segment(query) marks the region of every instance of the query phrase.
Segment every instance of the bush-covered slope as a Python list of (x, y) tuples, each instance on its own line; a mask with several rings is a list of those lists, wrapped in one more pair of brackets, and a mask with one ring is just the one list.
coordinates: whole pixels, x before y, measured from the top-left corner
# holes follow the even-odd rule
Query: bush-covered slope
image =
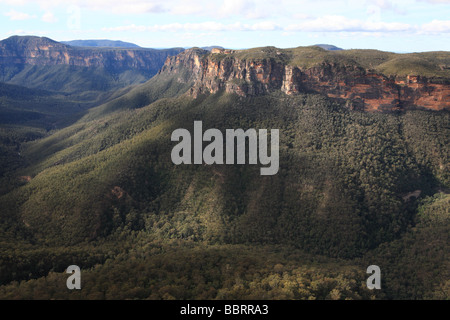
[[(194, 229), (184, 235), (174, 223), (167, 231), (171, 237), (192, 237), (198, 239), (228, 239), (232, 241), (292, 242), (316, 252), (334, 255), (354, 256), (383, 242), (394, 239), (410, 225), (413, 211), (403, 199), (404, 194), (420, 189), (423, 194), (431, 194), (442, 186), (448, 186), (446, 171), (438, 163), (448, 163), (445, 143), (440, 143), (446, 136), (448, 113), (442, 113), (439, 118), (425, 112), (401, 115), (380, 115), (351, 112), (318, 96), (280, 97), (275, 96), (241, 100), (232, 95), (219, 94), (201, 99), (187, 99), (184, 95), (176, 99), (162, 99), (144, 108), (117, 112), (99, 121), (80, 122), (56, 135), (32, 144), (24, 150), (25, 158), (37, 164), (22, 172), (32, 177), (31, 181), (17, 191), (26, 201), (18, 207), (22, 219), (47, 240), (60, 241), (62, 236), (58, 230), (78, 225), (64, 241), (78, 241), (96, 236), (114, 227), (111, 223), (113, 201), (124, 218), (130, 208), (157, 212), (151, 219), (167, 219), (160, 211), (184, 216), (180, 227)], [(202, 119), (204, 128), (280, 128), (280, 172), (272, 177), (259, 176), (258, 165), (174, 166), (170, 159), (170, 133), (177, 128), (192, 128), (195, 119)], [(418, 117), (427, 117), (443, 136), (431, 137), (436, 155), (424, 166), (420, 157), (429, 153), (420, 149), (431, 145), (416, 146), (416, 137), (405, 136), (403, 127)], [(208, 226), (205, 220), (213, 211), (217, 216), (217, 225)], [(191, 198), (187, 203), (181, 201), (187, 197), (200, 197), (201, 207), (192, 206)], [(127, 195), (118, 199), (112, 194), (116, 186)], [(214, 204), (207, 205), (209, 198), (215, 199)], [(64, 210), (65, 219), (59, 219)], [(42, 230), (46, 226), (55, 230)], [(421, 128), (414, 123), (418, 132)]]
[(0, 41), (0, 81), (32, 88), (37, 88), (55, 92), (78, 93), (89, 91), (107, 91), (145, 82), (158, 72), (167, 57), (182, 52), (183, 48), (161, 49), (128, 48), (100, 47), (76, 47), (57, 42), (46, 37), (22, 36), (13, 36)]
[[(193, 83), (187, 69), (174, 74), (162, 73), (145, 84), (112, 101), (91, 110), (75, 123), (47, 137), (21, 145), (23, 164), (12, 171), (17, 181), (0, 196), (0, 238), (1, 298), (161, 298), (165, 299), (216, 298), (223, 299), (246, 298), (326, 299), (343, 298), (448, 298), (448, 189), (450, 185), (448, 170), (450, 113), (413, 110), (397, 113), (371, 113), (352, 111), (342, 104), (318, 94), (300, 94), (289, 96), (279, 91), (248, 98), (220, 91), (195, 98), (187, 92)], [(174, 165), (171, 160), (171, 133), (178, 128), (192, 129), (195, 120), (202, 120), (204, 129), (280, 129), (280, 170), (275, 176), (260, 176), (259, 165)], [(85, 271), (86, 290), (76, 293), (67, 293), (61, 272), (70, 264), (79, 264)], [(364, 288), (365, 270), (370, 263), (382, 267), (383, 291), (369, 292)]]

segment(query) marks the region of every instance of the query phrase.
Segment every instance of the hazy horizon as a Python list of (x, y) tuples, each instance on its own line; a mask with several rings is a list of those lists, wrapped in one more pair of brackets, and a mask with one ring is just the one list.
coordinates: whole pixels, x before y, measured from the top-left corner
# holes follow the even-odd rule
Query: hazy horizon
[(288, 48), (318, 44), (331, 44), (344, 49), (375, 49), (384, 51), (401, 52), (450, 51), (450, 0), (372, 0), (358, 1), (354, 0), (332, 1), (327, 0), (275, 1), (230, 0), (214, 1), (195, 0), (188, 3), (176, 0), (156, 1), (133, 0), (126, 3), (118, 1), (94, 1), (76, 0), (62, 1), (42, 0), (34, 1), (24, 0), (18, 1), (0, 0), (0, 8), (3, 13), (1, 39), (14, 35), (28, 35), (45, 36), (58, 41), (66, 41), (78, 39), (108, 39), (134, 43), (145, 48), (200, 47), (215, 45), (236, 49), (269, 46)]
[[(147, 47), (140, 45), (137, 43), (130, 42), (119, 39), (108, 39), (104, 38), (92, 39), (75, 39), (63, 40), (53, 39), (44, 35), (38, 37), (45, 37), (58, 42), (65, 43), (73, 41), (103, 41), (122, 42), (136, 45), (139, 46), (134, 49), (157, 49), (164, 50), (162, 49), (180, 48), (187, 49), (195, 47), (201, 47), (196, 45), (184, 47), (183, 46), (163, 47)], [(412, 51), (397, 51), (381, 50), (377, 48), (355, 48), (343, 48), (336, 46), (338, 48), (344, 50), (376, 50), (396, 53), (398, 54), (419, 53), (423, 52), (444, 51), (450, 51), (448, 50), (434, 50)], [(276, 47), (282, 49), (288, 49), (298, 47), (316, 46), (323, 45), (330, 45), (335, 46), (335, 45), (331, 43), (311, 43), (297, 46), (287, 47)], [(211, 44), (213, 45), (207, 45), (201, 46), (202, 48), (211, 47), (221, 47), (226, 49), (239, 50), (243, 50), (255, 48), (255, 47), (240, 48), (232, 47), (227, 47), (220, 45)], [(0, 40), (1, 41), (8, 39), (9, 37), (18, 36), (24, 37), (29, 36), (31, 37), (36, 35), (29, 34), (25, 35), (12, 35), (6, 38)], [(77, 46), (76, 44), (71, 46)]]

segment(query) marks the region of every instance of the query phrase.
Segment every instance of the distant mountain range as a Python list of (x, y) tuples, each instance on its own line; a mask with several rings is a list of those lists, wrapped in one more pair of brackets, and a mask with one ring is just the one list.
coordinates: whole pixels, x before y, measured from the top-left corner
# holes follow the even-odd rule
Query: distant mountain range
[(317, 44), (314, 46), (317, 46), (322, 48), (326, 50), (332, 51), (336, 51), (343, 50), (342, 48), (337, 47), (333, 45), (325, 44)]
[(103, 39), (97, 40), (93, 39), (91, 40), (77, 40), (65, 41), (61, 41), (61, 43), (66, 44), (71, 46), (86, 47), (104, 47), (125, 48), (140, 48), (138, 45), (131, 43), (118, 40), (111, 40)]
[[(122, 48), (141, 48), (141, 47), (133, 43), (118, 40), (98, 39), (92, 39), (88, 40), (81, 40), (61, 41), (61, 43), (66, 44), (71, 46), (82, 47), (99, 47)], [(345, 50), (334, 45), (326, 44), (316, 44), (315, 46), (320, 47), (326, 50), (332, 51)], [(210, 46), (206, 46), (200, 48), (202, 49), (210, 51), (215, 48), (224, 49), (222, 46), (214, 45)], [(192, 47), (185, 47), (186, 50)]]
[[(11, 37), (0, 42), (0, 299), (177, 299), (181, 300), (354, 299), (449, 299), (450, 171), (449, 137), (450, 109), (450, 52), (402, 54), (372, 50), (340, 50), (311, 46), (282, 49), (271, 46), (240, 50), (216, 48), (164, 49), (72, 46), (41, 37)], [(281, 134), (271, 135), (270, 157), (277, 155), (278, 173), (267, 177), (260, 174), (261, 164), (251, 164), (251, 133), (274, 128)], [(181, 128), (194, 134), (192, 151), (218, 159), (212, 163), (174, 164), (174, 131)], [(241, 130), (245, 155), (243, 164), (225, 164), (222, 138), (207, 139), (206, 130), (212, 128), (223, 133)], [(382, 290), (368, 290), (366, 268), (374, 263), (382, 269)], [(74, 264), (82, 268), (82, 290), (67, 290), (67, 267)], [(196, 142), (195, 122), (201, 120), (200, 143)], [(191, 138), (182, 152), (191, 160)]]
[(202, 47), (200, 48), (208, 51), (210, 51), (215, 48), (220, 49), (224, 49), (223, 47), (219, 46), (205, 46), (207, 47)]
[[(68, 45), (78, 47), (85, 47), (106, 48), (143, 48), (133, 43), (118, 40), (98, 39), (92, 39), (90, 40), (81, 40), (61, 41), (59, 42)], [(210, 46), (200, 47), (202, 49), (210, 51), (214, 48), (224, 49), (220, 46), (216, 46), (212, 45), (214, 46)], [(185, 49), (189, 49), (191, 47), (185, 47)]]
[(158, 50), (137, 47), (121, 48), (102, 46), (104, 47), (91, 47), (87, 46), (81, 47), (64, 44), (45, 37), (25, 36), (13, 36), (0, 42), (0, 81), (23, 86), (61, 92), (73, 92), (107, 90), (144, 82), (157, 73), (164, 63), (168, 56), (177, 54), (184, 50), (183, 48), (175, 48)]

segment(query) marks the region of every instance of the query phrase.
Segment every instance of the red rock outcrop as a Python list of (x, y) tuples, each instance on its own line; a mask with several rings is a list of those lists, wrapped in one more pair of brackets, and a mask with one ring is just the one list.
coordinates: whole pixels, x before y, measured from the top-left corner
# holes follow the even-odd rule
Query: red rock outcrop
[(175, 57), (168, 57), (165, 64), (160, 73), (175, 73), (186, 69), (190, 71), (189, 80), (194, 82), (191, 93), (194, 97), (203, 93), (215, 93), (223, 89), (227, 92), (232, 92), (242, 96), (252, 96), (265, 94), (273, 90), (280, 90), (289, 95), (297, 94), (303, 92), (315, 92), (324, 94), (330, 97), (345, 101), (350, 108), (369, 111), (385, 111), (402, 110), (412, 108), (422, 108), (435, 110), (450, 109), (450, 83), (413, 75), (406, 77), (389, 77), (382, 74), (367, 70), (356, 64), (343, 65), (324, 61), (313, 67), (307, 68), (301, 68), (272, 58), (256, 59), (241, 59), (234, 55), (234, 51), (217, 50), (213, 53), (198, 49), (191, 49), (181, 53)]

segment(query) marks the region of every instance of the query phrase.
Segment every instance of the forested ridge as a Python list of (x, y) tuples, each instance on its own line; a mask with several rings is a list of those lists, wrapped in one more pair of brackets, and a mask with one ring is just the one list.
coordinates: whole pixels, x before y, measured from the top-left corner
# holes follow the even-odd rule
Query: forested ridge
[[(7, 299), (373, 299), (449, 299), (449, 294), (449, 165), (450, 113), (446, 111), (411, 110), (398, 112), (372, 113), (348, 110), (345, 105), (318, 94), (301, 94), (290, 96), (277, 92), (255, 97), (242, 97), (222, 91), (195, 97), (185, 94), (190, 84), (161, 74), (120, 97), (83, 113), (72, 124), (49, 133), (42, 129), (28, 138), (26, 127), (16, 127), (16, 131), (2, 130), (2, 147), (16, 148), (1, 159), (5, 169), (1, 176), (0, 217), (0, 298)], [(202, 120), (204, 128), (280, 129), (280, 170), (275, 176), (260, 176), (258, 165), (174, 165), (171, 160), (171, 133), (179, 127), (192, 131), (195, 120)], [(81, 266), (83, 289), (71, 291), (66, 288), (64, 269), (73, 264)], [(379, 265), (382, 271), (382, 290), (367, 290), (365, 282), (367, 265)], [(10, 144), (10, 132), (15, 132), (17, 144)]]

